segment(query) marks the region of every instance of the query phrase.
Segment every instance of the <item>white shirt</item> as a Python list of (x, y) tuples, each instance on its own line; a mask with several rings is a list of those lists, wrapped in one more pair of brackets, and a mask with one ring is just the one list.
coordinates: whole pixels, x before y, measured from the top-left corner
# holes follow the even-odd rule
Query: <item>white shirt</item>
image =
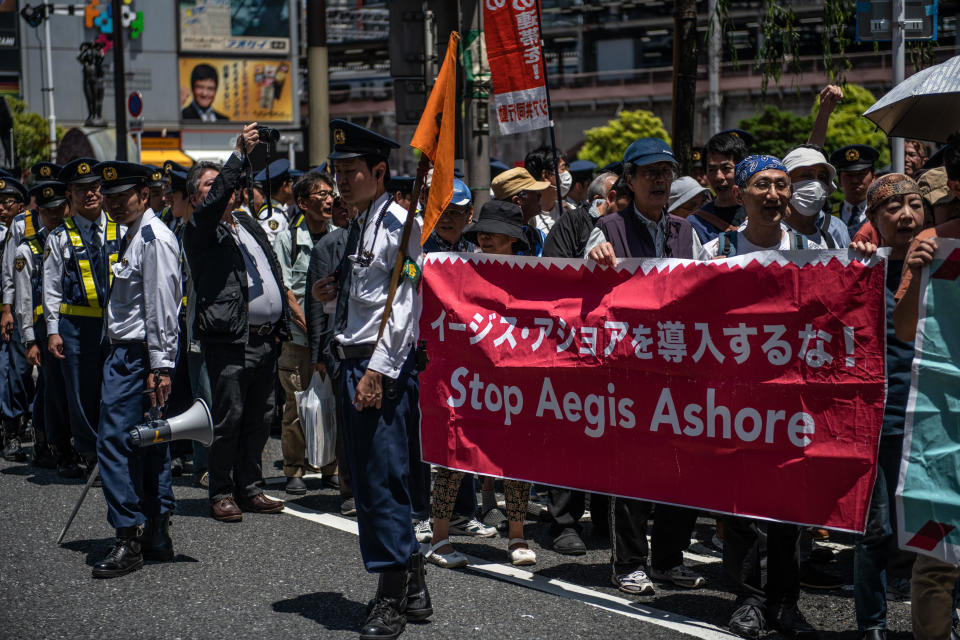
[(106, 336), (111, 342), (126, 341), (146, 341), (151, 369), (175, 367), (178, 344), (178, 317), (182, 296), (179, 245), (175, 236), (149, 208), (139, 220), (129, 228), (125, 237), (127, 246), (122, 257), (112, 266), (113, 280), (105, 313)]
[(2, 305), (13, 305), (15, 296), (14, 277), (14, 261), (17, 248), (23, 239), (25, 232), (25, 214), (18, 214), (13, 220), (4, 238), (4, 249), (2, 253), (2, 265), (0, 265), (0, 291), (2, 291)]
[(552, 209), (549, 211), (542, 211), (534, 217), (534, 221), (536, 228), (543, 232), (546, 236), (557, 222), (558, 218), (556, 215), (556, 209)]
[(248, 324), (257, 326), (277, 322), (282, 314), (282, 302), (280, 286), (273, 274), (268, 257), (257, 241), (239, 222), (228, 226), (245, 261), (247, 275), (248, 299)]
[[(752, 252), (770, 250), (790, 250), (793, 241), (792, 236), (796, 233), (791, 230), (781, 227), (781, 235), (780, 240), (776, 245), (767, 247), (756, 245), (747, 239), (743, 232), (746, 227), (744, 226), (735, 232), (738, 236), (737, 241), (736, 255), (743, 255)], [(703, 245), (699, 260), (710, 260), (718, 258), (719, 237)], [(823, 249), (827, 248), (825, 244), (810, 241), (807, 235), (808, 240), (806, 249)]]
[[(396, 292), (390, 317), (381, 340), (377, 342), (379, 328), (389, 290), (391, 276), (400, 246), (401, 234), (408, 212), (399, 204), (393, 201), (387, 209), (377, 234), (376, 218), (390, 197), (384, 193), (373, 202), (367, 211), (360, 214), (358, 221), (364, 226), (356, 254), (349, 257), (343, 268), (352, 268), (346, 328), (335, 337), (339, 343), (352, 346), (377, 344), (368, 365), (369, 368), (391, 378), (397, 378), (404, 363), (419, 336), (419, 320), (422, 304), (415, 282), (402, 275)], [(422, 269), (423, 259), (421, 244), (421, 220), (415, 216), (405, 253)], [(370, 264), (364, 267), (357, 255), (367, 250), (373, 255)]]
[(14, 306), (14, 314), (19, 324), (22, 342), (26, 343), (35, 340), (34, 321), (33, 313), (34, 309), (41, 301), (34, 301), (31, 277), (35, 268), (39, 267), (34, 262), (34, 255), (29, 246), (24, 243), (16, 247), (15, 258), (21, 258), (24, 262), (23, 268), (19, 270), (14, 269), (14, 285), (16, 290)]
[(254, 218), (260, 225), (266, 233), (269, 241), (272, 246), (278, 234), (288, 229), (289, 225), (286, 205), (281, 205), (277, 203), (272, 203), (270, 215), (264, 219), (260, 219), (263, 215), (263, 210)]
[[(72, 247), (68, 234), (61, 225), (61, 232), (52, 231), (47, 240), (43, 268), (43, 302), (48, 335), (59, 334), (60, 305), (63, 297), (63, 274), (72, 258)], [(100, 245), (105, 244), (107, 221), (106, 215), (102, 210), (99, 217), (92, 221), (78, 215), (72, 217), (83, 239), (88, 243), (95, 229)], [(118, 241), (126, 231), (126, 226), (120, 225)]]

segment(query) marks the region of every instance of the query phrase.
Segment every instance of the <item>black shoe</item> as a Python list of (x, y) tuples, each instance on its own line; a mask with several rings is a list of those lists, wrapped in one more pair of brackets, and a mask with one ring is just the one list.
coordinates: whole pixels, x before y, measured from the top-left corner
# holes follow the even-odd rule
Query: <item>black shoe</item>
[(94, 565), (92, 572), (93, 578), (112, 578), (122, 576), (142, 568), (143, 564), (143, 557), (141, 553), (141, 548), (138, 536), (140, 528), (135, 526), (117, 529), (115, 544), (105, 558)]
[(836, 562), (836, 554), (832, 549), (821, 546), (815, 546), (810, 553), (810, 562), (818, 564), (828, 564)]
[(53, 469), (57, 469), (58, 465), (56, 459), (46, 446), (39, 449), (36, 444), (34, 447), (34, 455), (31, 464), (34, 468)]
[(20, 440), (18, 436), (12, 436), (8, 438), (4, 438), (4, 444), (3, 457), (6, 461), (13, 462), (25, 462), (27, 458), (26, 452), (22, 447)]
[(424, 557), (419, 551), (411, 555), (409, 566), (409, 575), (407, 591), (407, 605), (404, 611), (407, 620), (413, 622), (425, 620), (431, 616), (433, 612), (431, 598), (425, 580), (426, 571)]
[(769, 618), (776, 629), (789, 638), (796, 638), (809, 639), (818, 637), (819, 633), (813, 626), (808, 623), (796, 603), (777, 606), (775, 616), (772, 611)]
[(355, 504), (355, 499), (351, 497), (346, 499), (341, 503), (340, 510), (341, 515), (348, 517), (353, 517), (357, 515), (357, 512)]
[(340, 485), (339, 478), (337, 474), (331, 475), (323, 475), (321, 482), (321, 487), (327, 489), (331, 489), (339, 491)]
[(176, 457), (171, 460), (171, 474), (175, 477), (179, 477), (183, 475), (185, 463), (183, 457)]
[(170, 516), (169, 512), (157, 517), (148, 519), (140, 539), (142, 555), (145, 560), (154, 561), (172, 561), (175, 555), (171, 538), (169, 534)]
[(291, 477), (287, 479), (285, 489), (286, 493), (293, 495), (303, 495), (307, 493), (307, 487), (305, 481), (300, 477)]
[(748, 604), (744, 604), (737, 609), (732, 615), (728, 624), (729, 629), (734, 633), (739, 636), (753, 640), (760, 637), (765, 631), (766, 627), (764, 614), (760, 608), (754, 605)]
[(396, 638), (404, 631), (406, 619), (403, 613), (407, 606), (408, 571), (403, 569), (384, 572), (380, 576), (378, 588), (375, 600), (371, 603), (366, 620), (360, 633), (361, 640), (391, 640)]
[(585, 545), (579, 534), (574, 528), (569, 527), (562, 530), (553, 540), (553, 550), (558, 553), (570, 556), (580, 556), (585, 555), (586, 551)]
[(821, 570), (809, 562), (805, 562), (800, 565), (800, 585), (806, 588), (824, 590), (838, 589), (844, 586), (846, 580), (829, 572)]
[(56, 466), (58, 475), (63, 478), (68, 479), (77, 479), (84, 476), (84, 471), (71, 459), (68, 458), (64, 460), (58, 461)]
[(887, 636), (887, 629), (871, 629), (866, 631), (865, 631), (861, 637), (862, 640), (886, 640)]

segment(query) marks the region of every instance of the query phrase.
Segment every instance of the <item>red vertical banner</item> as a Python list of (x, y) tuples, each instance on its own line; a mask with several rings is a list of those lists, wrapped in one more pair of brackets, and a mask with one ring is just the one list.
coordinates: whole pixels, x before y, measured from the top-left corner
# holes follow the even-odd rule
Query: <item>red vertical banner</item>
[(511, 134), (549, 127), (547, 96), (543, 66), (539, 12), (539, 0), (484, 0), (484, 32), (494, 94), (494, 101), (501, 134)]

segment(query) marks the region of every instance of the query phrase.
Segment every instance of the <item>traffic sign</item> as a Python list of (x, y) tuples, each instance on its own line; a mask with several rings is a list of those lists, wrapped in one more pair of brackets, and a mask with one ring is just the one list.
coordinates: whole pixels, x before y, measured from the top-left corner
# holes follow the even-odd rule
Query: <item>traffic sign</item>
[(139, 118), (142, 112), (143, 106), (143, 101), (141, 93), (137, 91), (134, 91), (129, 94), (127, 102), (128, 111), (131, 118)]
[(137, 117), (131, 118), (128, 122), (128, 132), (132, 134), (138, 134), (142, 132), (144, 124), (144, 118)]

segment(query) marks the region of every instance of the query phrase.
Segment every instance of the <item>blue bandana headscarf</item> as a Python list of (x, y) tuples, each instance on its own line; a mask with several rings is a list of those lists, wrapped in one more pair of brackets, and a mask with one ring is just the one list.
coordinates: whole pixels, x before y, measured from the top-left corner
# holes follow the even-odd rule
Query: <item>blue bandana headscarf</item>
[(735, 171), (735, 179), (738, 187), (743, 188), (750, 177), (758, 172), (771, 169), (780, 170), (787, 173), (787, 170), (781, 160), (773, 156), (767, 155), (751, 155), (746, 158), (737, 164)]

